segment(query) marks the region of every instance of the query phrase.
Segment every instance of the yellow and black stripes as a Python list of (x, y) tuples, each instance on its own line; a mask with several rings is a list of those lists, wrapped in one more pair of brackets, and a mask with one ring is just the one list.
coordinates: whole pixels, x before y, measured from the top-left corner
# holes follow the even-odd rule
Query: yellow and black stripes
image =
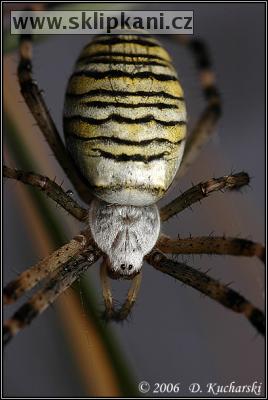
[(155, 100), (156, 102), (160, 100), (169, 102), (166, 104), (174, 104), (170, 101), (173, 100), (176, 105), (178, 100), (184, 102), (184, 98), (180, 96), (175, 96), (174, 94), (170, 94), (164, 91), (149, 92), (145, 91), (135, 91), (117, 90), (117, 91), (100, 88), (95, 90), (90, 90), (83, 93), (67, 92), (66, 94), (66, 98), (73, 98), (84, 99), (94, 97), (104, 97), (111, 98), (111, 97), (115, 99), (119, 98), (125, 101), (129, 105), (128, 100), (131, 100), (130, 104), (132, 105), (136, 97), (138, 103), (146, 98), (153, 98), (152, 101)]
[(100, 141), (100, 142), (108, 145), (110, 144), (114, 144), (132, 146), (139, 146), (141, 147), (153, 144), (157, 144), (159, 146), (165, 144), (171, 144), (169, 145), (176, 144), (180, 144), (182, 140), (178, 140), (177, 142), (173, 142), (167, 139), (161, 138), (157, 138), (140, 141), (136, 141), (123, 139), (116, 137), (104, 136), (100, 136), (96, 138), (94, 137), (86, 138), (88, 137), (77, 136), (77, 139), (86, 142), (93, 142)]
[(111, 51), (99, 51), (98, 53), (90, 54), (92, 55), (85, 54), (79, 57), (78, 62), (77, 60), (77, 65), (81, 65), (91, 63), (98, 64), (100, 63), (105, 65), (106, 64), (118, 65), (119, 64), (131, 65), (136, 66), (134, 65), (164, 66), (169, 66), (170, 62), (166, 60), (162, 57), (158, 55), (154, 54), (137, 53), (129, 53), (117, 51), (109, 52)]
[(112, 59), (114, 56), (118, 56), (118, 53), (122, 53), (122, 57), (137, 57), (141, 56), (149, 58), (157, 58), (165, 62), (171, 62), (171, 59), (169, 55), (166, 51), (156, 39), (148, 36), (146, 38), (136, 35), (112, 35), (106, 36), (102, 35), (97, 37), (83, 49), (82, 53), (78, 61), (88, 56), (110, 56)]
[(184, 121), (179, 121), (173, 120), (167, 121), (163, 119), (157, 119), (153, 114), (148, 114), (142, 117), (137, 118), (133, 118), (114, 113), (103, 119), (99, 118), (92, 118), (77, 114), (75, 115), (71, 115), (65, 118), (65, 122), (72, 121), (79, 121), (84, 122), (91, 125), (100, 125), (111, 121), (116, 122), (120, 124), (141, 124), (145, 123), (154, 122), (163, 126), (185, 126), (186, 122)]
[[(92, 107), (101, 108), (105, 107), (126, 108), (130, 108), (129, 104), (123, 102), (111, 101), (91, 101), (87, 100), (83, 102), (83, 105), (87, 107)], [(160, 110), (165, 109), (176, 109), (179, 107), (175, 104), (168, 104), (159, 102), (157, 103), (149, 103), (131, 104), (131, 108), (150, 108), (154, 107), (160, 109)]]
[(93, 78), (96, 80), (100, 80), (104, 78), (106, 79), (113, 78), (121, 78), (142, 79), (152, 79), (158, 81), (177, 81), (176, 75), (171, 75), (162, 73), (158, 73), (150, 71), (145, 71), (131, 72), (123, 71), (119, 69), (112, 69), (108, 68), (102, 71), (94, 70), (82, 70), (74, 73), (71, 79), (78, 77)]
[[(136, 35), (118, 35), (114, 36), (108, 35), (102, 35), (95, 39), (94, 44), (114, 45), (117, 44), (136, 44), (141, 45), (147, 47), (159, 47), (159, 45), (156, 41), (155, 39), (150, 36), (144, 37)], [(89, 46), (91, 45), (90, 43)]]
[(97, 195), (107, 201), (122, 204), (144, 205), (155, 202), (158, 198), (155, 193), (163, 195), (174, 177), (182, 155), (186, 130), (186, 115), (183, 92), (168, 54), (156, 40), (150, 37), (140, 37), (136, 35), (117, 35), (113, 36), (100, 36), (84, 48), (76, 64), (67, 89), (64, 113), (64, 130), (68, 148)]

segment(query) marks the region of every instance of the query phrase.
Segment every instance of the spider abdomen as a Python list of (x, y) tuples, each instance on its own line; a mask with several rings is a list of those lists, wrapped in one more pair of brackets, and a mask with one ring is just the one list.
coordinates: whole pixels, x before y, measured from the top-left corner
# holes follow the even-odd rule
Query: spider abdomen
[(97, 196), (109, 203), (125, 204), (141, 206), (154, 203), (163, 196), (177, 172), (183, 153), (186, 130), (186, 113), (182, 90), (168, 54), (156, 40), (146, 36), (140, 37), (136, 35), (114, 35), (112, 36), (99, 36), (84, 48), (76, 64), (74, 72), (70, 79), (67, 89), (64, 112), (64, 129), (68, 148), (80, 170), (89, 182), (92, 189)]

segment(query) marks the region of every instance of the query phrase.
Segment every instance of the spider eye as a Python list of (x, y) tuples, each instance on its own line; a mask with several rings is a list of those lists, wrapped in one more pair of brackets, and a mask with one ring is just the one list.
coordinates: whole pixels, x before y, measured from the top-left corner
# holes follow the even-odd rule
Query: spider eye
[(126, 264), (121, 264), (120, 267), (123, 271), (126, 267), (125, 266), (125, 265)]
[(133, 266), (131, 263), (128, 267), (128, 270), (130, 270), (134, 267)]

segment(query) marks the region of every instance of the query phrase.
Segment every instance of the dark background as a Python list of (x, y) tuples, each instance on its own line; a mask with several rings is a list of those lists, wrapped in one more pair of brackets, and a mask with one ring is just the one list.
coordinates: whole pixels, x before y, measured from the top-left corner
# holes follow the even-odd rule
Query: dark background
[[(195, 182), (245, 169), (253, 178), (250, 187), (239, 193), (218, 193), (187, 210), (164, 226), (163, 231), (174, 236), (192, 236), (213, 234), (246, 237), (264, 243), (264, 198), (265, 192), (264, 173), (265, 153), (264, 88), (264, 19), (265, 13), (264, 4), (145, 4), (136, 5), (137, 9), (166, 10), (194, 10), (194, 21), (195, 33), (206, 41), (210, 47), (219, 86), (223, 99), (224, 114), (214, 137), (187, 174), (173, 188), (161, 202), (162, 205)], [(255, 381), (264, 382), (264, 342), (245, 318), (228, 310), (188, 287), (182, 287), (178, 282), (144, 264), (141, 291), (130, 322), (112, 326), (137, 381), (146, 380), (152, 384), (156, 382), (182, 382), (180, 395), (189, 396), (188, 387), (191, 382), (228, 384), (233, 381), (239, 384), (251, 384)], [(63, 329), (54, 308), (50, 308), (10, 344), (4, 357), (4, 390), (6, 396), (80, 396), (85, 394), (65, 341)], [(44, 91), (46, 100), (58, 127), (61, 128), (64, 91), (75, 60), (84, 44), (90, 39), (85, 35), (71, 36), (52, 36), (35, 47), (34, 60), (35, 76)], [(210, 275), (226, 283), (232, 281), (231, 287), (237, 290), (257, 306), (263, 309), (264, 295), (264, 280), (263, 267), (259, 260), (233, 257), (184, 256), (182, 260), (203, 270), (211, 267)], [(31, 244), (30, 228), (17, 202), (16, 194), (17, 184), (6, 183), (4, 193), (4, 258), (6, 282), (15, 276), (14, 269), (21, 271), (41, 258)], [(187, 51), (170, 42), (163, 36), (162, 40), (173, 57), (185, 94), (191, 127), (204, 106), (193, 61)], [(47, 152), (49, 165), (58, 168), (55, 173), (60, 180), (62, 173), (50, 156), (50, 152), (44, 142), (43, 148), (36, 149), (37, 157), (39, 152)], [(98, 268), (94, 266), (89, 273), (94, 282), (101, 302)], [(126, 292), (126, 283), (116, 283), (114, 292), (118, 298), (122, 298), (122, 288)], [(106, 7), (124, 10), (124, 4)], [(78, 233), (79, 227), (73, 224), (72, 230)], [(16, 68), (16, 56), (14, 56), (14, 72)], [(47, 174), (45, 169), (37, 172)], [(74, 222), (70, 219), (68, 226)]]

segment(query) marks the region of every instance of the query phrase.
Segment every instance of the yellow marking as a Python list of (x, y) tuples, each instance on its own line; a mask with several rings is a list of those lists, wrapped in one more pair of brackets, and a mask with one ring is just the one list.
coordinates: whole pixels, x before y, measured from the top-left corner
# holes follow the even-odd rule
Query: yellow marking
[(147, 47), (142, 45), (130, 43), (115, 44), (111, 45), (99, 44), (92, 42), (85, 48), (80, 55), (82, 57), (90, 56), (91, 55), (101, 53), (106, 53), (117, 52), (129, 54), (133, 54), (134, 57), (136, 53), (139, 54), (150, 55), (160, 57), (167, 61), (172, 61), (169, 55), (165, 49), (161, 47)]
[(152, 78), (145, 79), (124, 77), (118, 78), (111, 78), (109, 77), (101, 79), (96, 79), (91, 77), (81, 76), (73, 76), (70, 81), (68, 87), (68, 92), (75, 94), (81, 94), (86, 92), (90, 90), (100, 89), (133, 91), (134, 94), (137, 91), (145, 91), (152, 92), (163, 91), (169, 94), (179, 97), (183, 97), (183, 91), (178, 81), (158, 81)]
[(178, 145), (174, 145), (166, 143), (156, 143), (146, 146), (140, 146), (122, 145), (111, 143), (110, 145), (106, 143), (97, 142), (80, 142), (79, 145), (83, 152), (89, 155), (94, 155), (99, 154), (95, 151), (92, 151), (92, 149), (97, 149), (105, 151), (115, 155), (125, 154), (129, 156), (133, 155), (152, 156), (165, 152), (167, 152), (168, 157), (174, 157), (178, 150)]
[[(150, 62), (151, 63), (158, 62), (156, 63), (164, 64), (162, 65), (171, 69), (173, 68), (171, 61), (169, 61), (162, 59), (161, 60), (156, 58), (156, 59), (139, 56), (134, 57), (126, 56), (113, 55), (111, 56), (107, 54), (99, 57), (97, 57), (91, 61), (90, 60), (90, 64), (94, 64), (99, 60), (101, 65), (102, 60), (103, 61), (109, 61), (112, 65), (114, 60), (117, 63), (121, 61), (125, 68), (128, 66), (135, 66), (137, 62), (141, 64), (139, 64), (139, 66), (143, 65), (141, 63), (144, 62), (146, 67), (146, 63)], [(87, 63), (83, 60), (78, 60), (76, 64), (77, 67), (83, 65), (87, 65)], [(124, 62), (131, 62), (131, 64), (124, 64)]]
[[(168, 126), (160, 126), (155, 121), (151, 121), (145, 124), (138, 123), (136, 124), (121, 124), (113, 122), (108, 122), (101, 125), (92, 125), (83, 121), (73, 120), (65, 120), (65, 132), (71, 134), (76, 134), (79, 136), (87, 138), (87, 137), (108, 136), (115, 136), (122, 139), (126, 139), (136, 141), (144, 140), (154, 138), (165, 138), (173, 142), (176, 142), (185, 138), (186, 134), (186, 125)], [(151, 135), (147, 133), (151, 131)]]
[(134, 74), (139, 73), (146, 73), (149, 75), (146, 79), (165, 80), (163, 79), (157, 79), (158, 76), (164, 75), (173, 79), (173, 80), (178, 79), (177, 73), (174, 69), (169, 66), (165, 65), (148, 65), (144, 64), (140, 65), (133, 64), (129, 65), (119, 64), (111, 65), (111, 62), (109, 60), (109, 64), (95, 64), (90, 62), (85, 64), (78, 65), (75, 70), (77, 74), (82, 75), (88, 75), (90, 78), (90, 72), (95, 73), (99, 72), (102, 76), (98, 77), (92, 76), (96, 80), (100, 78), (102, 79), (106, 76), (110, 78), (109, 72), (113, 71), (113, 73), (117, 71), (118, 74), (122, 73), (122, 76), (116, 78), (121, 78), (128, 77), (137, 79), (137, 78), (141, 79), (142, 78)]
[(131, 105), (134, 105), (142, 103), (146, 104), (147, 103), (160, 103), (172, 105), (178, 105), (178, 108), (184, 108), (184, 100), (175, 99), (167, 98), (159, 96), (145, 96), (147, 95), (141, 96), (121, 96), (115, 94), (111, 96), (101, 95), (103, 96), (97, 95), (84, 96), (83, 98), (75, 98), (67, 100), (67, 104), (74, 104), (78, 106), (88, 102), (88, 107), (90, 107), (90, 101), (111, 102), (115, 102), (117, 101), (121, 103), (128, 104), (131, 109)]

